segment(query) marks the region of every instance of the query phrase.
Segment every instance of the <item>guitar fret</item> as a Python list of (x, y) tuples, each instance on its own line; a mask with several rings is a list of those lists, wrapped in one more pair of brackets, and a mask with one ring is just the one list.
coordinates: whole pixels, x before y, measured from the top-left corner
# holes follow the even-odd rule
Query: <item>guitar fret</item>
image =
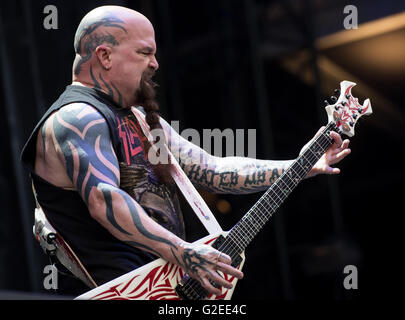
[(234, 254), (236, 252), (241, 252), (242, 249), (243, 251), (243, 246), (240, 246), (237, 239), (233, 239), (235, 238), (230, 234), (225, 239), (226, 249), (224, 252), (230, 255)]
[(246, 218), (244, 218), (243, 222), (244, 228), (246, 231), (245, 238), (250, 239), (248, 240), (252, 240), (250, 238), (251, 234), (252, 234), (256, 233), (251, 231), (254, 231), (252, 226), (249, 223), (248, 219)]
[(243, 251), (244, 247), (245, 247), (243, 244), (241, 245), (239, 237), (237, 237), (237, 235), (231, 232), (230, 232), (228, 236), (226, 238), (226, 246), (228, 247), (230, 246), (231, 248), (229, 249), (234, 250), (234, 248), (232, 248), (232, 243), (236, 245), (239, 253), (240, 252)]
[(293, 179), (295, 180), (292, 180), (294, 184), (294, 186), (298, 185), (298, 184), (300, 181), (301, 180), (299, 176), (294, 169), (292, 165), (291, 167), (290, 165), (289, 172), (291, 172), (291, 176), (293, 172), (296, 176), (297, 177)]
[(278, 192), (274, 192), (274, 193), (276, 196), (280, 201), (280, 203), (282, 203), (284, 199), (281, 197), (286, 195), (285, 194), (283, 190), (282, 190), (278, 184), (279, 183), (274, 183), (273, 186), (273, 190), (276, 191), (277, 191), (276, 188), (278, 189)]
[[(282, 178), (280, 181), (280, 185), (281, 183), (284, 184), (284, 185), (287, 190), (288, 191), (284, 193), (288, 195), (292, 190), (291, 187), (290, 189), (288, 185)], [(285, 191), (284, 187), (283, 190)]]
[[(324, 150), (324, 149), (319, 143), (317, 140), (315, 140), (315, 144), (318, 145), (318, 146), (320, 150)], [(323, 153), (322, 151), (322, 153), (321, 156)]]
[[(264, 210), (264, 213), (263, 210), (259, 210), (256, 215), (260, 220), (257, 222), (260, 222), (259, 229), (263, 228), (262, 227), (267, 221), (268, 220), (267, 215), (269, 213), (271, 213), (271, 211), (268, 211), (269, 207), (264, 205), (265, 204), (260, 203), (259, 205), (261, 205)], [(264, 214), (263, 218), (265, 219), (263, 221), (261, 215), (263, 215)], [(253, 219), (252, 215), (253, 214), (248, 215), (251, 216)], [(268, 204), (267, 202), (264, 203)]]
[[(265, 214), (264, 217), (262, 216), (263, 214), (261, 210), (259, 210), (258, 212), (257, 210), (256, 217), (257, 215), (259, 222), (260, 220), (260, 224), (264, 225), (267, 221), (266, 216)], [(248, 216), (252, 216), (251, 214)], [(262, 219), (263, 217), (264, 219), (264, 220)]]
[(243, 251), (244, 249), (272, 216), (298, 184), (303, 179), (322, 156), (328, 147), (332, 144), (333, 140), (329, 135), (329, 131), (335, 128), (333, 124), (329, 123), (322, 133), (315, 139), (311, 143), (279, 178), (271, 186), (245, 215), (231, 230), (228, 235), (229, 239), (238, 247), (232, 249), (235, 250)]
[(292, 186), (291, 190), (294, 189), (297, 184), (295, 182), (294, 178), (292, 178), (292, 175), (294, 171), (291, 169), (290, 171), (289, 169), (286, 173), (285, 177), (286, 179), (288, 178), (290, 182), (290, 186), (291, 184)]
[(249, 238), (248, 237), (249, 233), (245, 226), (246, 225), (242, 219), (240, 226), (240, 230), (245, 232), (241, 232), (240, 234), (242, 241), (245, 241), (247, 237), (248, 240), (247, 243), (249, 242)]
[(255, 231), (255, 232), (259, 231), (261, 227), (262, 221), (259, 217), (258, 213), (257, 215), (255, 216), (261, 220), (256, 219), (255, 221), (255, 217), (252, 215), (247, 215), (246, 218), (252, 226), (252, 227)]
[(247, 216), (248, 223), (251, 225), (253, 231), (256, 233), (260, 230), (260, 226), (254, 219), (250, 214), (249, 216)]

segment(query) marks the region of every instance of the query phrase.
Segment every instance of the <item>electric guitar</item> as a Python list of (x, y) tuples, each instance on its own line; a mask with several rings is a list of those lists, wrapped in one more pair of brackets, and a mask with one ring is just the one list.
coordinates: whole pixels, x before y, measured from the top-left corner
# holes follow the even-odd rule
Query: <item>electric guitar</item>
[[(248, 245), (303, 178), (304, 178), (329, 147), (334, 143), (329, 134), (331, 130), (352, 137), (355, 125), (361, 116), (372, 114), (370, 100), (366, 99), (362, 105), (358, 104), (358, 99), (352, 96), (351, 90), (356, 84), (349, 81), (341, 81), (340, 86), (340, 93), (339, 98), (333, 97), (332, 104), (327, 104), (326, 109), (328, 116), (328, 123), (320, 135), (313, 139), (290, 166), (271, 186), (242, 218), (230, 231), (215, 235), (209, 235), (197, 241), (197, 242), (211, 245), (218, 250), (227, 254), (232, 258), (232, 266), (241, 270), (245, 260), (244, 250)], [(152, 262), (85, 293), (75, 299), (116, 300), (204, 300), (230, 299), (238, 279), (226, 274), (222, 276), (234, 285), (232, 289), (223, 288), (220, 295), (209, 294), (198, 281), (188, 276), (179, 266), (162, 259), (158, 259)]]

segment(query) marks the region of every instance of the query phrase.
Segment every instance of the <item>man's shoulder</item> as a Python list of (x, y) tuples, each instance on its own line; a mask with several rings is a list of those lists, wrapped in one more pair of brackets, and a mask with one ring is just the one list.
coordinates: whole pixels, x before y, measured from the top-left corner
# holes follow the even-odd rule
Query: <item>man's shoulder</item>
[(85, 118), (85, 117), (90, 115), (93, 117), (103, 118), (102, 114), (93, 106), (90, 104), (82, 102), (73, 102), (63, 106), (58, 110), (56, 111), (60, 114), (69, 115), (73, 115), (77, 118), (80, 119)]
[[(66, 137), (66, 135), (79, 135), (82, 139), (91, 131), (97, 130), (97, 134), (109, 133), (107, 122), (101, 113), (94, 107), (86, 103), (78, 102), (74, 102), (63, 106), (52, 114), (46, 121), (51, 123), (53, 128), (52, 132), (55, 136)], [(45, 122), (45, 128), (47, 125)]]
[(79, 125), (86, 125), (91, 122), (95, 121), (100, 122), (107, 122), (103, 116), (96, 108), (89, 104), (81, 102), (74, 102), (63, 106), (53, 113), (51, 117), (55, 117), (60, 121), (66, 122), (70, 124)]

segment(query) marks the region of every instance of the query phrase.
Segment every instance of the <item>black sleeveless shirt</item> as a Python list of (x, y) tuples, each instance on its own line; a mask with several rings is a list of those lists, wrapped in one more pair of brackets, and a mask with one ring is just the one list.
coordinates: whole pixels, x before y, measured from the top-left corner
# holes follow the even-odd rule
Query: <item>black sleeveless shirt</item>
[[(184, 239), (185, 235), (183, 218), (180, 208), (175, 186), (169, 186), (160, 184), (148, 161), (144, 149), (146, 139), (135, 118), (130, 110), (121, 108), (106, 94), (98, 90), (81, 86), (70, 85), (48, 110), (33, 131), (22, 151), (21, 159), (31, 173), (39, 202), (50, 222), (72, 248), (95, 281), (99, 285), (137, 268), (157, 258), (153, 255), (122, 242), (114, 237), (102, 226), (90, 216), (89, 210), (77, 191), (70, 191), (54, 186), (35, 174), (34, 170), (36, 149), (36, 139), (38, 131), (51, 113), (70, 103), (81, 102), (93, 106), (106, 120), (109, 127), (112, 144), (120, 165), (120, 187), (136, 200), (145, 210), (150, 217), (170, 231)], [(77, 284), (68, 284), (69, 280), (65, 280), (66, 287), (78, 286), (77, 281), (72, 279)], [(79, 291), (85, 291), (89, 289), (82, 286)], [(78, 290), (72, 290), (73, 294), (79, 294)], [(63, 293), (64, 289), (60, 287), (59, 291)]]

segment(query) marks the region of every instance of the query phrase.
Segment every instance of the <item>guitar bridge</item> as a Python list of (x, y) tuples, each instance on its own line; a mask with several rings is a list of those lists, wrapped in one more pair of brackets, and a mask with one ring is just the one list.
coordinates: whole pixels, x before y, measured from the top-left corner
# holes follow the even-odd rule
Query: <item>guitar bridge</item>
[(201, 300), (208, 296), (208, 292), (204, 289), (198, 281), (192, 278), (188, 275), (187, 275), (183, 277), (183, 278), (176, 287), (175, 290), (179, 297), (183, 300)]

